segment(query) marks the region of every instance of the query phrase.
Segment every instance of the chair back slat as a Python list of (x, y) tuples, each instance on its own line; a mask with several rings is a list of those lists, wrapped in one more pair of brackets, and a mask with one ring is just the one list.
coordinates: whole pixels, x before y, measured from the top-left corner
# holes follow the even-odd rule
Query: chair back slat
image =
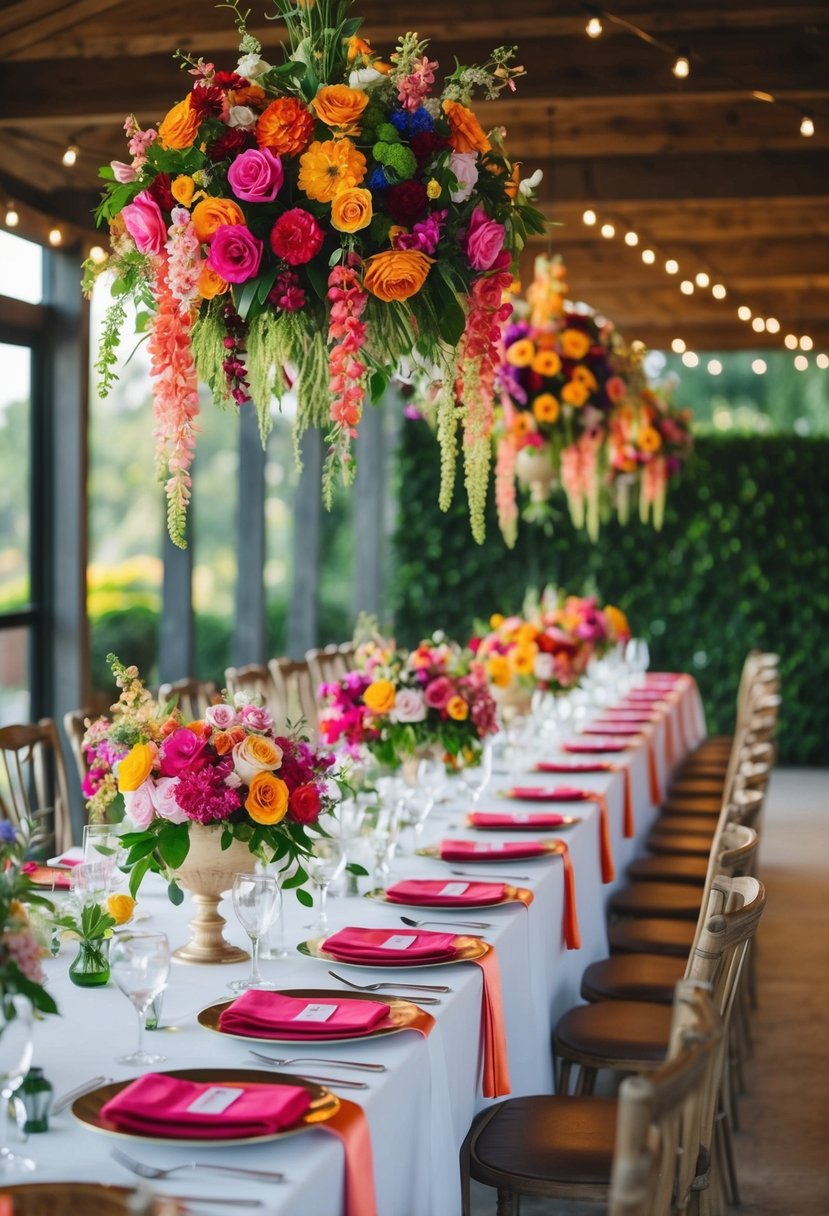
[(50, 719), (41, 719), (37, 724), (14, 724), (0, 729), (0, 809), (4, 817), (16, 825), (26, 818), (31, 819), (53, 843), (55, 850), (60, 852), (71, 846), (72, 839), (67, 782), (63, 755), (55, 723)]
[(174, 701), (186, 721), (193, 721), (202, 719), (208, 707), (215, 702), (218, 692), (215, 681), (201, 681), (193, 677), (185, 677), (178, 680), (162, 684), (159, 688), (158, 695), (159, 701), (162, 705)]
[(294, 660), (284, 657), (269, 660), (269, 669), (272, 683), (275, 688), (280, 708), (278, 722), (281, 730), (302, 725), (314, 737), (318, 729), (318, 712), (313, 680), (309, 663), (305, 660)]
[(268, 666), (263, 664), (250, 664), (240, 667), (230, 667), (225, 670), (225, 681), (228, 694), (232, 697), (241, 692), (254, 696), (265, 706), (270, 709), (275, 721), (279, 718), (281, 709), (277, 692)]

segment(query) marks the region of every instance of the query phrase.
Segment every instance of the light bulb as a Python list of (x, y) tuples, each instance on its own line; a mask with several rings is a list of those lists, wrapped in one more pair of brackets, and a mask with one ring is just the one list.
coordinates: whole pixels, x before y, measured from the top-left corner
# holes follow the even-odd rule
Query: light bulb
[(680, 47), (672, 68), (673, 74), (679, 79), (686, 79), (690, 74), (691, 69), (688, 48)]
[(691, 295), (694, 291), (694, 283), (690, 280), (683, 280), (680, 284), (680, 291), (686, 295)]
[(799, 346), (802, 351), (810, 351), (813, 347), (813, 341), (811, 337), (807, 335), (802, 335), (799, 341)]
[(628, 231), (625, 235), (624, 240), (626, 245), (633, 247), (637, 246), (639, 242), (639, 237), (637, 233), (633, 231)]
[(752, 314), (751, 310), (748, 306), (742, 305), (738, 307), (737, 312), (738, 318), (743, 321), (750, 321)]
[(598, 16), (593, 16), (588, 21), (585, 31), (588, 37), (595, 39), (601, 36), (603, 29), (601, 21)]
[(615, 228), (613, 224), (609, 223), (602, 224), (600, 231), (602, 236), (607, 239), (612, 239), (615, 234)]
[(665, 272), (672, 275), (679, 273), (679, 263), (674, 259), (668, 259), (665, 263)]
[(805, 371), (808, 367), (808, 358), (804, 355), (797, 355), (794, 360), (794, 365), (797, 371)]
[(9, 202), (5, 214), (5, 223), (7, 227), (12, 228), (17, 227), (19, 223), (19, 214), (14, 203)]
[(720, 283), (716, 283), (711, 287), (712, 295), (719, 300), (726, 298), (727, 293), (726, 287)]
[(583, 213), (582, 219), (584, 224), (588, 226), (594, 226), (597, 221), (597, 217), (596, 212), (592, 209), (588, 208)]
[(706, 272), (702, 271), (695, 274), (695, 283), (701, 288), (705, 288), (709, 286), (710, 282), (710, 277)]
[(821, 353), (817, 355), (815, 360), (817, 367), (823, 370), (829, 368), (829, 356), (825, 353)]
[(707, 367), (709, 374), (716, 376), (722, 373), (722, 365), (720, 361), (715, 359), (713, 359), (708, 362)]
[(678, 354), (682, 354), (686, 349), (686, 344), (684, 340), (680, 338), (674, 338), (671, 343), (671, 347), (672, 351)]
[(649, 248), (647, 248), (642, 250), (641, 256), (643, 263), (650, 265), (654, 264), (656, 259), (655, 251)]
[(63, 239), (63, 235), (60, 228), (54, 227), (49, 231), (48, 238), (50, 244), (54, 247), (60, 246)]
[(800, 134), (805, 137), (812, 137), (815, 133), (815, 125), (813, 116), (809, 111), (802, 111), (800, 126)]
[(73, 144), (69, 144), (62, 155), (62, 164), (68, 168), (74, 167), (77, 161), (79, 154), (79, 148)]
[(777, 100), (774, 94), (760, 90), (752, 90), (752, 97), (757, 100), (768, 103), (773, 103)]
[(761, 317), (758, 316), (753, 318), (752, 322), (751, 322), (753, 330), (758, 333), (764, 332), (766, 327), (765, 320)]
[(108, 255), (105, 249), (98, 245), (94, 245), (89, 250), (89, 257), (92, 262), (99, 265), (107, 260)]
[(780, 330), (780, 323), (778, 319), (774, 317), (770, 317), (766, 319), (766, 328), (767, 332), (774, 334), (778, 333)]
[(685, 366), (689, 368), (697, 367), (699, 363), (699, 357), (694, 351), (686, 351), (682, 356), (682, 361)]
[(764, 359), (758, 358), (753, 361), (751, 365), (752, 370), (755, 374), (760, 375), (764, 374), (767, 370), (767, 365)]
[(796, 335), (789, 333), (784, 337), (784, 343), (787, 349), (792, 350), (796, 350), (798, 346), (798, 339)]

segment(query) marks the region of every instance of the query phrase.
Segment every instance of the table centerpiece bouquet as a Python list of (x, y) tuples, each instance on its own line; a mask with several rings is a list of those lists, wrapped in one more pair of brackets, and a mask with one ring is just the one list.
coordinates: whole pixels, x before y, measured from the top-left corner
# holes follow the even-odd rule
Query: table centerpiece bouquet
[(41, 843), (32, 823), (24, 822), (17, 826), (3, 819), (0, 823), (0, 1036), (7, 1023), (17, 1016), (16, 998), (25, 998), (36, 1012), (42, 1014), (57, 1014), (57, 1004), (44, 986), (46, 979), (40, 960), (46, 953), (34, 929), (29, 910), (33, 908), (51, 913), (52, 903), (35, 888), (31, 875), (39, 868), (30, 855)]
[[(361, 19), (348, 16), (349, 0), (274, 0), (275, 16), (285, 22), (284, 61), (273, 65), (232, 0), (241, 39), (239, 60), (230, 70), (178, 53), (191, 78), (189, 89), (158, 124), (142, 129), (132, 115), (125, 122), (130, 160), (113, 162), (100, 172), (107, 184), (98, 215), (110, 227), (114, 301), (104, 325), (98, 366), (102, 396), (111, 384), (129, 297), (137, 303), (139, 328), (150, 335), (158, 465), (167, 490), (169, 535), (182, 547), (197, 426), (199, 378), (208, 384), (219, 403), (255, 406), (264, 442), (271, 425), (271, 402), (293, 387), (297, 402), (296, 435), (310, 426), (328, 429), (322, 492), (329, 503), (337, 469), (348, 482), (354, 473), (352, 451), (365, 395), (378, 402), (399, 365), (414, 358), (431, 367), (442, 387), (441, 426), (444, 465), (454, 458), (457, 426), (462, 426), (473, 532), (482, 539), (502, 295), (528, 234), (543, 232), (546, 222), (530, 202), (540, 173), (522, 182), (505, 151), (502, 129), (486, 133), (471, 107), (476, 92), (492, 100), (524, 73), (514, 62), (515, 48), (499, 46), (484, 65), (456, 66), (440, 84), (425, 39), (407, 32), (385, 62), (360, 33)], [(87, 289), (100, 268), (88, 263)]]
[(644, 524), (651, 519), (657, 532), (663, 525), (668, 487), (679, 475), (692, 450), (692, 411), (676, 406), (673, 401), (674, 384), (655, 387), (643, 386), (636, 401), (623, 405), (612, 417), (610, 429), (610, 482), (618, 516), (625, 523), (631, 510), (631, 499), (638, 493), (639, 517)]

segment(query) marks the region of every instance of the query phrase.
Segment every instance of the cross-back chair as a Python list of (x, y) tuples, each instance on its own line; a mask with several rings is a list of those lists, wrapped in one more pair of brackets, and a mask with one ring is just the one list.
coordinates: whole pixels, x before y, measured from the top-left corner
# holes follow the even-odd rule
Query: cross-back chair
[(318, 727), (318, 711), (314, 683), (309, 665), (306, 660), (294, 660), (284, 657), (269, 660), (269, 669), (272, 682), (276, 690), (280, 711), (279, 723), (282, 729), (302, 723), (311, 735), (315, 737)]
[(173, 701), (182, 714), (185, 721), (194, 721), (203, 719), (206, 711), (210, 705), (215, 703), (218, 693), (215, 681), (201, 681), (194, 677), (184, 677), (175, 681), (161, 684), (157, 693), (161, 705)]
[(65, 764), (57, 729), (52, 719), (45, 718), (34, 724), (15, 724), (0, 728), (0, 811), (3, 817), (18, 826), (24, 819), (31, 820), (44, 836), (44, 843), (59, 853), (72, 846), (72, 833)]
[(282, 715), (282, 706), (269, 667), (263, 664), (250, 664), (238, 667), (230, 667), (225, 670), (225, 683), (228, 694), (232, 698), (238, 693), (244, 693), (252, 696), (271, 711), (275, 722), (279, 721)]

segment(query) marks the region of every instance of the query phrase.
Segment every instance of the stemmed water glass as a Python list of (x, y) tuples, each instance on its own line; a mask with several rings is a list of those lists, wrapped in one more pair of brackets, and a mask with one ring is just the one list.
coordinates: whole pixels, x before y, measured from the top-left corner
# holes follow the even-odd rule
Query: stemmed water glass
[(327, 897), (329, 885), (343, 872), (346, 862), (346, 857), (343, 842), (335, 838), (321, 838), (312, 842), (311, 853), (306, 860), (306, 867), (312, 882), (317, 890), (317, 920), (315, 930), (316, 935), (325, 935), (328, 929), (327, 906)]
[(132, 1065), (151, 1066), (167, 1060), (165, 1055), (146, 1053), (143, 1047), (146, 1016), (151, 1003), (167, 986), (171, 959), (167, 934), (155, 932), (121, 932), (113, 937), (110, 948), (110, 971), (115, 983), (134, 1005), (138, 1015), (138, 1043), (136, 1051), (116, 1058), (118, 1062)]
[(649, 648), (646, 640), (641, 638), (631, 638), (627, 643), (625, 650), (625, 661), (633, 677), (632, 684), (639, 685), (644, 684), (644, 677), (650, 663)]
[(240, 873), (235, 876), (232, 891), (233, 906), (237, 917), (251, 941), (251, 971), (246, 979), (233, 981), (228, 985), (233, 991), (241, 992), (251, 989), (261, 989), (272, 987), (261, 975), (259, 968), (260, 943), (273, 921), (279, 905), (280, 893), (277, 879), (271, 875), (256, 873)]
[(490, 740), (485, 740), (482, 745), (480, 751), (472, 761), (463, 764), (459, 771), (460, 781), (472, 800), (473, 808), (476, 808), (483, 792), (490, 780), (492, 773), (492, 744)]
[[(355, 861), (354, 853), (361, 836), (366, 807), (365, 801), (361, 796), (342, 800), (337, 806), (335, 814), (335, 827), (331, 828), (342, 843), (346, 866)], [(348, 871), (346, 876), (345, 895), (360, 895), (356, 875)]]
[(369, 838), (375, 861), (373, 876), (374, 885), (380, 887), (386, 884), (390, 876), (400, 823), (400, 809), (397, 803), (368, 807), (364, 820), (364, 831)]
[(6, 1144), (9, 1104), (30, 1066), (32, 1054), (33, 1012), (30, 1002), (22, 996), (7, 996), (0, 1007), (0, 1177), (11, 1174), (29, 1172), (35, 1169), (35, 1162), (29, 1158), (13, 1153)]

